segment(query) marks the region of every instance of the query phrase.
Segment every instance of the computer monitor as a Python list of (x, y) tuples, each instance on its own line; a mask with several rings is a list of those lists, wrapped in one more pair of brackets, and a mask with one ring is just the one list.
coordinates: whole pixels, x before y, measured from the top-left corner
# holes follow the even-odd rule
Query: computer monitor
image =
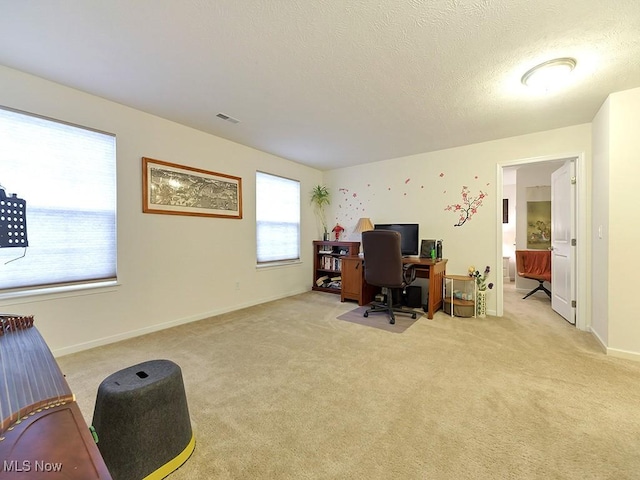
[(397, 223), (395, 224), (375, 224), (374, 228), (381, 230), (390, 230), (399, 232), (401, 236), (401, 250), (403, 256), (418, 255), (419, 249), (419, 224), (414, 223), (410, 224), (406, 223)]

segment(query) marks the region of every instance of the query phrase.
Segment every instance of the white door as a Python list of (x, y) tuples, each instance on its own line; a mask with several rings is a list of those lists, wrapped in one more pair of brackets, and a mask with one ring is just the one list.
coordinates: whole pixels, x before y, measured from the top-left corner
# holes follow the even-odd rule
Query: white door
[(573, 213), (575, 209), (574, 202), (574, 188), (575, 170), (574, 160), (567, 160), (562, 167), (552, 173), (551, 182), (552, 218), (551, 238), (552, 280), (551, 284), (552, 298), (552, 308), (570, 323), (575, 324), (575, 308), (571, 305), (574, 298), (574, 275), (575, 271), (573, 254), (572, 239), (575, 238)]

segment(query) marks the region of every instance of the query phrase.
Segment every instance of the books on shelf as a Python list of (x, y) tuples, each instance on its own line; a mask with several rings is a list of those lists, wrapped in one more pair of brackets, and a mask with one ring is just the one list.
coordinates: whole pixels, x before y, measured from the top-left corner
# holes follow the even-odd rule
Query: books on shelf
[(314, 290), (320, 290), (329, 291), (332, 293), (340, 293), (342, 284), (341, 274), (343, 257), (354, 255), (358, 255), (359, 246), (359, 242), (319, 241), (314, 241), (314, 278), (312, 286)]
[(336, 276), (332, 277), (326, 276), (319, 277), (316, 281), (316, 285), (319, 287), (341, 289), (341, 276)]
[(341, 270), (341, 265), (342, 261), (340, 257), (326, 256), (321, 257), (321, 268), (327, 270)]

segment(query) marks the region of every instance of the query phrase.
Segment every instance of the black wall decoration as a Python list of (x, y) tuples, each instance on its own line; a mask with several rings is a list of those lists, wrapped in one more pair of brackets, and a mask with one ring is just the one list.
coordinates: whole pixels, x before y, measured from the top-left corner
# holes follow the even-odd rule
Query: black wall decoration
[(0, 187), (0, 248), (11, 247), (28, 247), (26, 215), (26, 200), (17, 197), (15, 193), (8, 197), (2, 187)]

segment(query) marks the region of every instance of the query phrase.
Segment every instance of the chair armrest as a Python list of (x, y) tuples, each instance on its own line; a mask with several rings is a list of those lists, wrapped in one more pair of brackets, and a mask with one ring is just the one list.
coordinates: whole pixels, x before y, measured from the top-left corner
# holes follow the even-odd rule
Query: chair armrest
[(415, 268), (415, 264), (407, 263), (408, 264), (403, 264), (403, 279), (406, 284), (410, 284), (411, 283), (415, 280), (416, 274)]

